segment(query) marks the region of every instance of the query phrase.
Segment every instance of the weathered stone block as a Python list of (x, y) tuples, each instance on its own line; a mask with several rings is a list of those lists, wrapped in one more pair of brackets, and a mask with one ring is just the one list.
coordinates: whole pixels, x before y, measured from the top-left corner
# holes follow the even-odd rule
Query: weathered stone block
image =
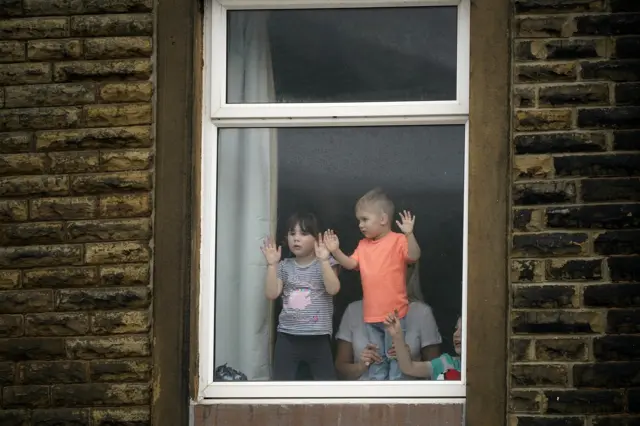
[(581, 64), (581, 75), (584, 80), (608, 80), (618, 82), (636, 81), (640, 80), (640, 60), (620, 60), (618, 61), (585, 62)]
[(0, 196), (10, 197), (13, 196), (36, 196), (59, 195), (64, 195), (68, 193), (69, 183), (68, 178), (63, 176), (46, 176), (34, 176), (12, 177), (0, 178)]
[(151, 293), (149, 289), (145, 287), (136, 287), (132, 288), (111, 288), (62, 290), (58, 291), (56, 299), (56, 309), (63, 311), (96, 310), (145, 308), (149, 306), (151, 299)]
[(531, 349), (533, 346), (533, 340), (527, 339), (519, 339), (521, 338), (513, 339), (513, 338), (509, 340), (510, 344), (510, 353), (512, 361), (530, 361), (532, 357), (531, 356)]
[(512, 260), (511, 275), (511, 282), (541, 282), (544, 278), (544, 261), (538, 260)]
[(49, 386), (8, 386), (3, 389), (2, 397), (3, 407), (10, 408), (38, 408), (47, 407), (50, 405)]
[(515, 51), (516, 60), (526, 61), (535, 60), (567, 60), (597, 58), (606, 57), (607, 51), (607, 41), (603, 39), (586, 40), (582, 39), (558, 39), (560, 40), (534, 41), (526, 41), (516, 42)]
[(582, 128), (597, 128), (620, 129), (625, 129), (637, 127), (637, 124), (640, 119), (640, 107), (628, 107), (604, 108), (598, 108), (582, 109), (578, 110), (578, 126)]
[(572, 111), (567, 109), (548, 109), (544, 110), (517, 110), (514, 119), (514, 127), (516, 131), (531, 131), (554, 130), (569, 130), (572, 126)]
[(23, 221), (27, 219), (28, 210), (28, 206), (26, 200), (5, 200), (0, 202), (0, 222), (10, 222)]
[(576, 198), (576, 188), (574, 182), (566, 181), (558, 182), (533, 183), (519, 184), (514, 184), (512, 197), (514, 205), (529, 205), (546, 204), (569, 203), (575, 202)]
[[(511, 426), (585, 426), (585, 422), (584, 418), (578, 417), (557, 417), (535, 416), (511, 416)], [(602, 426), (606, 425), (598, 425)]]
[(31, 143), (33, 138), (30, 133), (18, 132), (13, 133), (0, 133), (0, 154), (13, 153), (26, 152), (31, 150)]
[(85, 40), (85, 55), (86, 59), (114, 59), (138, 57), (151, 57), (153, 50), (151, 37), (110, 37), (106, 38), (89, 38)]
[[(67, 339), (67, 347), (70, 357), (77, 359), (103, 359), (141, 357), (145, 357), (150, 355), (150, 344), (149, 337), (145, 336), (125, 336), (121, 337), (112, 336), (108, 337), (93, 337), (73, 338)], [(0, 357), (2, 354), (1, 340), (0, 342)]]
[(35, 61), (68, 60), (81, 58), (83, 53), (81, 40), (61, 39), (56, 40), (39, 40), (29, 41), (27, 45), (27, 55), (30, 61)]
[[(23, 319), (22, 315), (0, 315), (0, 338), (13, 337), (19, 337), (24, 334)], [(2, 371), (0, 368), (0, 374)], [(0, 381), (2, 381), (1, 377)]]
[(25, 410), (11, 410), (5, 409), (0, 411), (0, 424), (8, 426), (30, 426), (29, 417), (29, 411)]
[(543, 13), (555, 14), (565, 12), (569, 13), (584, 12), (592, 12), (604, 10), (605, 4), (603, 0), (565, 0), (561, 2), (553, 0), (515, 0), (516, 13), (520, 14)]
[(146, 193), (143, 194), (134, 194), (112, 195), (102, 196), (100, 199), (100, 216), (106, 218), (127, 217), (150, 216), (152, 207), (150, 195)]
[(0, 17), (19, 16), (23, 14), (22, 0), (3, 0), (3, 8), (0, 9)]
[(153, 154), (151, 150), (131, 150), (129, 151), (104, 151), (100, 153), (100, 170), (106, 172), (144, 170), (148, 169), (152, 166), (153, 160)]
[(514, 286), (512, 294), (512, 307), (516, 309), (546, 309), (575, 308), (579, 307), (578, 293), (574, 286), (562, 286), (558, 285), (540, 286), (536, 285), (534, 286)]
[(95, 101), (95, 88), (90, 84), (45, 84), (41, 85), (12, 86), (5, 88), (6, 94), (6, 108), (44, 106), (64, 106), (91, 103)]
[(640, 83), (619, 83), (615, 85), (615, 95), (616, 105), (631, 105), (631, 106), (640, 104)]
[(539, 413), (541, 409), (543, 398), (539, 392), (535, 391), (525, 391), (511, 390), (509, 397), (509, 411), (513, 413)]
[(58, 128), (70, 128), (78, 126), (81, 112), (81, 108), (71, 107), (44, 107), (42, 108), (24, 108), (0, 110), (0, 130), (8, 131), (25, 130), (32, 130)]
[(43, 290), (25, 291), (21, 290), (19, 291), (8, 291), (0, 292), (0, 312), (7, 313), (14, 313), (37, 312), (52, 310), (53, 306), (53, 296), (51, 291)]
[(0, 290), (9, 290), (14, 289), (20, 286), (21, 281), (20, 276), (20, 271), (13, 271), (9, 270), (9, 271), (4, 270), (0, 272)]
[(587, 333), (602, 333), (605, 328), (605, 320), (602, 312), (570, 311), (521, 311), (512, 313), (512, 329), (515, 334), (564, 334)]
[(93, 425), (98, 426), (110, 426), (116, 424), (127, 426), (142, 426), (151, 424), (150, 411), (148, 408), (142, 407), (137, 407), (135, 408), (97, 408), (92, 410)]
[(601, 361), (624, 361), (628, 360), (633, 361), (637, 360), (640, 355), (640, 336), (605, 336), (594, 339), (594, 355), (596, 360)]
[(36, 132), (36, 144), (39, 151), (88, 149), (117, 148), (129, 148), (150, 147), (152, 143), (152, 139), (150, 127), (146, 126), (136, 126), (132, 127), (101, 128), (74, 130), (52, 131)]
[(121, 105), (117, 104), (103, 105), (93, 105), (84, 107), (85, 123), (88, 127), (123, 126), (146, 124), (152, 123), (152, 109), (150, 104), (144, 104), (127, 104)]
[(85, 254), (87, 263), (101, 264), (106, 263), (139, 262), (149, 261), (150, 256), (150, 251), (148, 245), (140, 242), (115, 242), (111, 243), (97, 243), (87, 244)]
[(599, 388), (609, 388), (611, 389), (629, 387), (636, 387), (640, 385), (640, 362), (618, 362), (614, 363), (608, 363), (577, 365), (573, 365), (573, 378), (574, 386), (578, 387)]
[(46, 157), (42, 155), (33, 153), (28, 154), (26, 153), (22, 153), (18, 154), (7, 154), (0, 156), (0, 175), (10, 175), (33, 174), (45, 173), (46, 167), (47, 169)]
[(80, 384), (58, 385), (52, 386), (51, 391), (52, 402), (54, 406), (66, 407), (85, 406), (119, 406), (138, 405), (149, 404), (150, 392), (149, 385), (145, 384), (115, 384), (93, 383), (91, 384)]
[(78, 383), (87, 382), (89, 377), (88, 372), (88, 363), (79, 361), (48, 361), (44, 362), (31, 362), (22, 364), (20, 372), (22, 384), (55, 384)]
[(103, 286), (145, 286), (150, 284), (150, 273), (148, 264), (127, 264), (125, 265), (101, 266), (100, 269), (100, 284)]
[(17, 64), (0, 64), (0, 85), (25, 84), (33, 84), (50, 82), (52, 78), (51, 69), (51, 65), (47, 63), (21, 63)]
[(576, 65), (571, 63), (569, 64), (546, 64), (524, 65), (515, 65), (515, 81), (518, 83), (551, 82), (568, 81), (575, 81), (577, 77)]
[(60, 266), (76, 264), (82, 262), (82, 253), (81, 246), (77, 245), (47, 245), (43, 246), (15, 247), (4, 248), (0, 246), (0, 266), (17, 268), (24, 267), (53, 266)]
[(85, 80), (105, 81), (106, 80), (145, 80), (151, 77), (152, 69), (152, 62), (148, 59), (131, 59), (127, 60), (91, 61), (59, 62), (54, 65), (54, 81), (59, 82)]
[(0, 360), (7, 361), (14, 361), (16, 362), (30, 360), (47, 360), (65, 358), (67, 354), (66, 353), (65, 343), (63, 339), (51, 338), (21, 338), (17, 339), (0, 339)]
[(621, 12), (640, 12), (640, 4), (634, 0), (610, 0), (610, 4), (612, 12), (616, 13)]
[(149, 219), (145, 218), (139, 219), (106, 220), (96, 221), (78, 221), (69, 223), (67, 228), (69, 240), (75, 242), (110, 241), (123, 240), (148, 240), (151, 236), (151, 223)]
[(89, 416), (89, 409), (56, 409), (54, 410), (34, 410), (31, 417), (32, 426), (91, 426)]
[(569, 372), (566, 365), (527, 365), (517, 364), (512, 366), (511, 373), (511, 386), (515, 388), (520, 387), (562, 387), (567, 385)]
[(52, 15), (59, 15), (78, 14), (83, 11), (83, 0), (24, 0), (24, 6), (23, 6), (25, 15), (41, 16)]
[(528, 155), (524, 156), (516, 155), (513, 160), (513, 176), (514, 180), (525, 179), (541, 179), (552, 178), (554, 174), (553, 159), (550, 155)]
[(547, 262), (547, 278), (552, 280), (561, 281), (583, 281), (598, 280), (602, 279), (602, 259), (572, 259), (568, 260), (562, 259), (552, 259)]
[(640, 282), (640, 256), (618, 256), (614, 257), (610, 257), (607, 262), (610, 272), (611, 280), (614, 282), (622, 282), (633, 281)]
[(633, 307), (640, 307), (640, 284), (605, 284), (601, 285), (593, 285), (585, 287), (583, 296), (585, 306), (594, 307), (628, 308)]
[(617, 35), (640, 34), (640, 14), (603, 14), (601, 15), (591, 15), (579, 16), (575, 18), (576, 26), (576, 32), (573, 34), (577, 36), (590, 35), (608, 36)]
[(640, 37), (621, 37), (615, 39), (615, 52), (614, 57), (621, 59), (635, 59), (640, 58)]
[[(14, 384), (16, 372), (16, 364), (9, 362), (0, 363), (0, 385), (5, 386)], [(1, 422), (1, 416), (0, 419)]]
[(625, 399), (620, 391), (608, 390), (571, 390), (561, 391), (545, 391), (545, 396), (547, 400), (547, 414), (578, 414), (582, 415), (587, 414), (612, 413), (622, 412), (624, 409)]
[(640, 150), (640, 131), (636, 130), (627, 131), (624, 130), (620, 131), (613, 131), (613, 146), (614, 150)]
[(0, 62), (21, 62), (25, 60), (25, 46), (24, 42), (20, 41), (0, 41)]
[(53, 17), (49, 18), (39, 17), (35, 18), (0, 20), (0, 39), (33, 39), (56, 38), (63, 38), (69, 36), (69, 19), (65, 17)]
[(588, 344), (586, 339), (575, 339), (558, 338), (554, 339), (536, 339), (535, 344), (535, 356), (537, 361), (585, 361), (588, 357)]
[(583, 155), (555, 157), (554, 160), (555, 173), (558, 177), (563, 176), (610, 177), (640, 175), (640, 154), (621, 154), (613, 155), (589, 154)]
[(89, 151), (81, 152), (67, 152), (51, 153), (47, 156), (50, 160), (50, 170), (55, 173), (79, 173), (94, 172), (99, 170), (99, 153)]
[(35, 269), (29, 270), (24, 272), (24, 282), (23, 286), (26, 288), (55, 288), (78, 287), (83, 287), (92, 286), (98, 283), (98, 275), (95, 267), (64, 267), (62, 268), (55, 268)]
[(628, 310), (612, 310), (607, 313), (607, 325), (606, 332), (610, 334), (635, 334), (640, 333), (640, 310), (634, 309)]
[(88, 13), (120, 13), (151, 12), (154, 2), (150, 0), (85, 0), (85, 8)]
[(83, 37), (97, 37), (104, 36), (108, 37), (121, 36), (149, 36), (153, 34), (153, 19), (152, 14), (123, 14), (105, 15), (83, 16), (75, 16), (71, 18), (71, 26), (70, 32), (72, 37), (76, 36)]
[(545, 225), (545, 219), (543, 210), (529, 209), (516, 209), (513, 213), (513, 229), (518, 231), (527, 232), (535, 232), (544, 229)]
[(594, 252), (600, 254), (608, 255), (629, 254), (636, 254), (640, 253), (640, 230), (627, 230), (625, 231), (610, 231), (598, 234), (594, 241)]
[[(92, 317), (91, 329), (94, 334), (124, 334), (145, 333), (149, 331), (150, 327), (150, 318), (148, 312), (144, 311), (131, 311), (127, 312), (96, 312)], [(129, 301), (122, 304), (131, 305)], [(150, 304), (147, 301), (146, 305)]]
[(582, 197), (585, 202), (612, 201), (636, 201), (640, 200), (640, 179), (589, 179), (582, 182)]
[(89, 319), (87, 314), (71, 313), (44, 313), (38, 314), (25, 315), (27, 335), (36, 336), (73, 336), (86, 334), (89, 330)]
[(97, 217), (97, 199), (94, 197), (58, 197), (54, 198), (42, 198), (31, 201), (31, 219), (40, 220), (80, 219), (85, 219)]
[(152, 187), (152, 181), (150, 172), (123, 172), (119, 173), (100, 174), (81, 176), (72, 176), (71, 187), (76, 194), (95, 194), (130, 191), (149, 191)]
[(577, 85), (555, 86), (540, 87), (539, 98), (540, 106), (546, 107), (563, 106), (596, 105), (610, 105), (609, 94), (609, 87), (605, 84), (575, 84)]
[(51, 244), (62, 243), (64, 240), (64, 228), (63, 223), (57, 222), (37, 222), (33, 223), (25, 223), (0, 225), (0, 246), (23, 246), (39, 244)]
[(151, 376), (151, 362), (144, 360), (117, 360), (113, 361), (109, 360), (98, 360), (90, 363), (91, 374), (91, 380), (98, 382), (145, 382), (150, 380)]
[(514, 235), (512, 241), (512, 255), (516, 256), (541, 257), (555, 256), (576, 255), (585, 255), (588, 251), (589, 239), (587, 233), (569, 233), (557, 232), (555, 233), (546, 233), (532, 234)]
[(528, 108), (536, 106), (536, 88), (527, 86), (514, 86), (513, 89), (513, 106), (517, 108)]

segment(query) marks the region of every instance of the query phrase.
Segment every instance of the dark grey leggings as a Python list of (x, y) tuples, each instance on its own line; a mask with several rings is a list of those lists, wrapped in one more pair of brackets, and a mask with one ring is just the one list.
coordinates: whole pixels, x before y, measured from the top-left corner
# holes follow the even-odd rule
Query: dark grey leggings
[(296, 373), (301, 362), (307, 362), (314, 380), (335, 380), (336, 376), (331, 349), (329, 335), (307, 336), (292, 335), (278, 332), (274, 352), (274, 363), (273, 380), (281, 380), (292, 381), (296, 379)]

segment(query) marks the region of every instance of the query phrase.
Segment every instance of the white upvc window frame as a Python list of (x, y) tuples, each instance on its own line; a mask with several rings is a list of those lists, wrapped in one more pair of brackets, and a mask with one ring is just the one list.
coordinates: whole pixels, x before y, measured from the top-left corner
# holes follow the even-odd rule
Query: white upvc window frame
[[(198, 358), (198, 403), (307, 403), (393, 401), (428, 401), (434, 403), (453, 403), (466, 396), (466, 372), (464, 367), (461, 381), (330, 381), (283, 382), (271, 381), (247, 382), (214, 382), (214, 357), (215, 279), (217, 154), (218, 130), (222, 128), (257, 127), (399, 126), (404, 125), (465, 125), (464, 200), (462, 277), (462, 363), (466, 366), (468, 200), (469, 106), (469, 52), (470, 0), (205, 0), (203, 90), (203, 119), (200, 173), (201, 189), (199, 268), (200, 272)], [(458, 10), (456, 100), (446, 101), (316, 103), (274, 103), (230, 104), (226, 102), (226, 80), (227, 10), (277, 9), (365, 8), (376, 7), (413, 7), (417, 6), (456, 6)]]

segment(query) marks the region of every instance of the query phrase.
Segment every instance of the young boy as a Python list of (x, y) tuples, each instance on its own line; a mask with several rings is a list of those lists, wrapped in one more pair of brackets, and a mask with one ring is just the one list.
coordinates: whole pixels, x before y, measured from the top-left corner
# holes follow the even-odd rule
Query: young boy
[(374, 189), (359, 199), (356, 205), (356, 216), (359, 222), (359, 227), (364, 236), (351, 256), (347, 256), (340, 250), (338, 238), (332, 230), (325, 232), (325, 244), (335, 259), (345, 268), (351, 270), (359, 268), (363, 290), (363, 310), (369, 341), (377, 347), (383, 362), (370, 365), (370, 380), (402, 380), (402, 374), (395, 359), (390, 359), (388, 352), (393, 344), (391, 336), (385, 330), (384, 321), (390, 313), (396, 313), (404, 331), (405, 327), (405, 318), (409, 307), (406, 285), (406, 264), (417, 261), (420, 256), (420, 249), (413, 233), (415, 218), (407, 211), (400, 212), (400, 221), (395, 221), (403, 234), (391, 232), (391, 221), (394, 214), (394, 203), (379, 189)]

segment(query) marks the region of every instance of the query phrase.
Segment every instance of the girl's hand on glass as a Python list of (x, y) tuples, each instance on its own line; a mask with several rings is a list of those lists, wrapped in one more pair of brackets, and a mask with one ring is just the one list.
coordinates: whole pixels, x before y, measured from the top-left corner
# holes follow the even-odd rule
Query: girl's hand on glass
[(334, 232), (334, 231), (330, 229), (325, 232), (323, 237), (324, 243), (327, 249), (332, 253), (339, 249), (339, 241), (338, 237)]
[(268, 265), (272, 266), (277, 265), (281, 258), (281, 246), (276, 246), (272, 238), (268, 237), (264, 240), (261, 250), (268, 264)]
[(327, 247), (326, 248), (326, 243), (324, 239), (322, 234), (320, 234), (315, 242), (314, 249), (315, 247), (315, 254), (318, 259), (322, 261), (325, 261), (329, 259), (330, 253)]

